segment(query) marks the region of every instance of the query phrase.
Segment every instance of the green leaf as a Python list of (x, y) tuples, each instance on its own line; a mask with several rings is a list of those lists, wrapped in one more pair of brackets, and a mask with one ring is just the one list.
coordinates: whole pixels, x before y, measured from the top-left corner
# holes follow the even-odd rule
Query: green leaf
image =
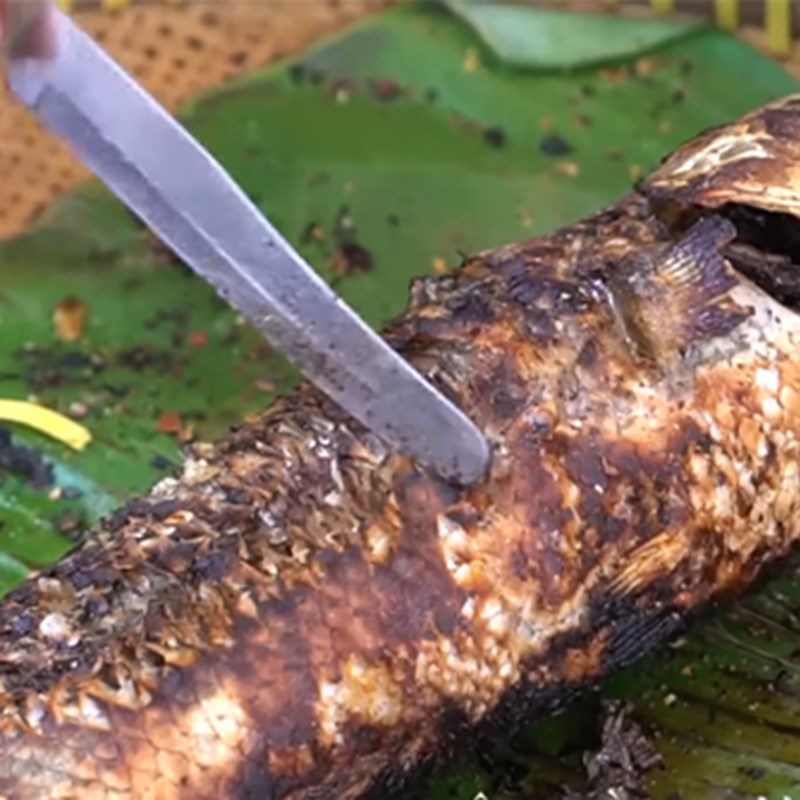
[[(475, 63), (476, 36), (441, 8), (404, 7), (369, 19), (297, 61), (265, 72), (199, 101), (187, 112), (186, 121), (301, 252), (375, 326), (402, 309), (412, 276), (459, 262), (461, 254), (554, 229), (621, 197), (637, 177), (688, 136), (798, 87), (779, 67), (729, 36), (709, 29), (665, 43), (646, 69), (582, 69), (563, 74), (515, 70), (498, 61)], [(203, 283), (155, 251), (151, 240), (105, 191), (89, 186), (58, 205), (32, 234), (0, 247), (0, 397), (24, 398), (31, 394), (64, 413), (83, 405), (95, 442), (77, 454), (36, 434), (14, 427), (12, 445), (31, 448), (49, 463), (53, 482), (41, 489), (23, 474), (0, 473), (0, 589), (21, 577), (26, 566), (48, 563), (71, 543), (59, 530), (93, 519), (165, 475), (180, 458), (179, 444), (156, 425), (165, 412), (177, 412), (204, 437), (216, 436), (293, 383), (297, 376), (226, 309)], [(655, 725), (665, 768), (651, 775), (655, 796), (712, 797), (799, 796), (794, 736), (797, 720), (800, 578), (788, 573), (725, 615), (697, 627), (682, 649), (666, 649), (609, 682), (607, 694), (634, 700), (637, 716)], [(475, 762), (438, 776), (431, 797), (472, 800), (480, 789), (493, 799), (559, 796), (563, 785), (581, 786), (582, 753), (597, 745), (598, 703), (589, 697), (552, 719), (539, 719), (490, 770)], [(76, 345), (54, 340), (51, 317), (55, 304), (71, 294), (89, 305), (87, 330)], [(356, 259), (336, 257), (343, 239), (361, 248)], [(751, 625), (750, 608), (768, 620)]]
[(0, 592), (5, 593), (27, 577), (28, 573), (27, 567), (21, 562), (8, 553), (4, 552), (0, 552)]
[(471, 26), (495, 54), (510, 65), (528, 69), (568, 69), (628, 59), (660, 47), (700, 29), (696, 23), (687, 21), (613, 16), (609, 14), (589, 14), (538, 8), (532, 5), (464, 0), (449, 0), (448, 6)]

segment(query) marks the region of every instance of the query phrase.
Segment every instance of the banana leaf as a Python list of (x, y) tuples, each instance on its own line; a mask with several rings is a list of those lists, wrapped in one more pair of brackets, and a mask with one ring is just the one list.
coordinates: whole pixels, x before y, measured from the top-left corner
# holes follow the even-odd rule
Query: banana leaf
[(488, 46), (507, 64), (529, 69), (569, 69), (619, 60), (636, 56), (699, 30), (698, 23), (684, 19), (671, 20), (642, 17), (622, 17), (597, 13), (591, 14), (576, 14), (572, 11), (508, 3), (482, 2), (478, 0), (449, 0), (448, 7), (472, 26)]
[[(658, 51), (601, 68), (587, 66), (564, 73), (523, 70), (488, 48), (468, 25), (440, 7), (411, 5), (373, 17), (308, 53), (204, 98), (186, 111), (185, 121), (317, 269), (376, 327), (402, 308), (411, 276), (456, 265), (464, 253), (545, 232), (611, 202), (682, 139), (798, 87), (779, 67), (731, 37), (706, 28), (684, 37), (665, 36)], [(216, 436), (296, 382), (297, 374), (103, 190), (89, 185), (55, 206), (31, 233), (0, 246), (0, 398), (31, 398), (82, 420), (95, 438), (80, 454), (20, 427), (0, 427), (0, 588), (10, 588), (33, 567), (52, 562), (97, 518), (178, 465), (184, 440)], [(549, 719), (538, 720), (499, 751), (469, 758), (433, 778), (428, 798), (538, 798), (574, 796), (629, 797), (640, 789), (657, 798), (800, 798), (800, 574), (788, 563), (744, 600), (704, 618), (682, 638)], [(641, 787), (598, 788), (600, 729), (615, 703), (629, 703), (631, 718), (661, 763), (643, 772)], [(76, 302), (88, 314), (74, 341), (65, 341), (53, 316)], [(565, 41), (575, 52), (608, 29), (583, 19)], [(539, 24), (517, 9), (522, 24)]]

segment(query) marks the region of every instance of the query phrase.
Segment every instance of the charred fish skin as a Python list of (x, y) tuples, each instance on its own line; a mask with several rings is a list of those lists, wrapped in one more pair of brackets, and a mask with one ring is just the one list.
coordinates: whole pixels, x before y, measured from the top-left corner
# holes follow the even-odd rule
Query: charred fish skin
[(377, 785), (391, 788), (450, 743), (454, 730), (498, 724), (504, 729), (667, 637), (687, 615), (720, 593), (738, 590), (800, 537), (798, 434), (800, 430), (800, 317), (770, 294), (769, 275), (757, 285), (736, 269), (742, 245), (757, 253), (764, 242), (740, 242), (740, 214), (795, 214), (800, 193), (788, 155), (800, 147), (800, 99), (790, 98), (690, 142), (620, 204), (550, 235), (474, 256), (452, 275), (417, 281), (407, 313), (387, 330), (388, 339), (474, 419), (493, 445), (492, 469), (482, 485), (466, 490), (450, 486), (384, 447), (311, 388), (303, 387), (218, 444), (198, 446), (178, 479), (167, 480), (108, 519), (75, 551), (0, 603), (0, 797), (6, 800), (352, 799), (363, 797)]

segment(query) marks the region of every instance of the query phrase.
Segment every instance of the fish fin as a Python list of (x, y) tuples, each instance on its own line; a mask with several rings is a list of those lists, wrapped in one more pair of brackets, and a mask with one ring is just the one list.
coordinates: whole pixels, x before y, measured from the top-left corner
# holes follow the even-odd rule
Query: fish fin
[(610, 288), (616, 299), (617, 313), (638, 354), (667, 367), (683, 356), (692, 345), (728, 334), (750, 315), (750, 310), (739, 305), (728, 294), (739, 283), (734, 271), (722, 253), (723, 248), (736, 237), (736, 228), (723, 217), (713, 216), (700, 219), (674, 244), (657, 252), (639, 254), (621, 270), (613, 274)]
[(610, 593), (621, 596), (631, 596), (643, 591), (655, 581), (675, 571), (691, 552), (690, 543), (686, 536), (686, 531), (668, 530), (644, 543), (626, 556), (623, 566), (609, 584), (608, 589)]

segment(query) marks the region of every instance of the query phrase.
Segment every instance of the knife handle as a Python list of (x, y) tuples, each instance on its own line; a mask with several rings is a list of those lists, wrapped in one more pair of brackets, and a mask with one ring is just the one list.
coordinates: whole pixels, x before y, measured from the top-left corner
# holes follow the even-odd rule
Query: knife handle
[(0, 0), (0, 50), (5, 58), (45, 58), (52, 53), (54, 45), (54, 34), (48, 0)]

